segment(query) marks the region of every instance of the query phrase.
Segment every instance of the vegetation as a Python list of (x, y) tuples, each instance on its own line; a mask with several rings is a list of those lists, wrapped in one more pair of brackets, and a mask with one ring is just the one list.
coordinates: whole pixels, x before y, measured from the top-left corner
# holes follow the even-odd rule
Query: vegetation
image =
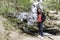
[[(31, 6), (30, 0), (0, 0), (0, 12), (5, 13), (17, 12), (26, 11), (30, 11), (30, 4)], [(26, 4), (27, 4), (27, 5), (26, 6)]]
[[(52, 1), (52, 0), (48, 0), (43, 2), (43, 5), (46, 6), (43, 8), (48, 9), (48, 10), (56, 10), (57, 12), (60, 11), (60, 0), (54, 0)], [(46, 8), (45, 7), (46, 7)]]

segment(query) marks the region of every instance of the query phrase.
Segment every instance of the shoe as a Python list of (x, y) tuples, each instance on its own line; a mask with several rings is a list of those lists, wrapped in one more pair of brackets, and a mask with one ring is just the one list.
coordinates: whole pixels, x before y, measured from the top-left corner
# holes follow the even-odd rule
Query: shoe
[(38, 37), (42, 40), (44, 40), (44, 37), (43, 37), (39, 35)]

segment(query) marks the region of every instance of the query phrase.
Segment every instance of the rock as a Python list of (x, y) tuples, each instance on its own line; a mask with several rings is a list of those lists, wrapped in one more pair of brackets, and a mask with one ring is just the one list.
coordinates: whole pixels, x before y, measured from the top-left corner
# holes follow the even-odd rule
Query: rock
[(51, 39), (56, 40), (60, 40), (60, 36), (49, 36)]
[(59, 29), (53, 28), (47, 28), (43, 31), (54, 35), (55, 35), (60, 32)]
[(56, 13), (56, 10), (53, 11), (51, 10), (48, 12), (54, 14), (52, 13)]

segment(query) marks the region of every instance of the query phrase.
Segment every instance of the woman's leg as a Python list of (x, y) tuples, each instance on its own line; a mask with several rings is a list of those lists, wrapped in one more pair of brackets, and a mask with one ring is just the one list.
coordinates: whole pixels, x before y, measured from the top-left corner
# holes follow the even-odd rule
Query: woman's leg
[(42, 23), (38, 23), (39, 33), (39, 35), (43, 36), (43, 26), (42, 28), (43, 24)]

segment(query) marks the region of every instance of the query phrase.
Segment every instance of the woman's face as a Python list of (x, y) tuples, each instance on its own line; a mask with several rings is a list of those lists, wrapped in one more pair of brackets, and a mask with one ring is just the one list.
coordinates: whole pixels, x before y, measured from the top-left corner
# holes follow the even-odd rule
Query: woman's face
[(39, 8), (38, 11), (38, 12), (42, 12)]

